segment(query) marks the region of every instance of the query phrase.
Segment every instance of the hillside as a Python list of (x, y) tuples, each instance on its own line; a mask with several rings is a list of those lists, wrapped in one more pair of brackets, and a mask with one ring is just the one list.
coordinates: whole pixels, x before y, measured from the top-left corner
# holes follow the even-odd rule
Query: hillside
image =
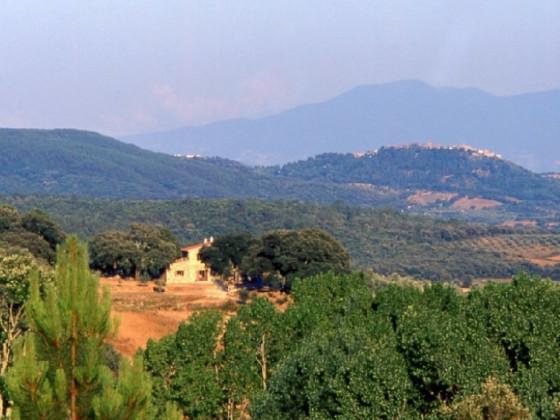
[(242, 165), (219, 160), (220, 172), (216, 171), (216, 160), (180, 160), (168, 155), (150, 152), (95, 133), (75, 130), (26, 130), (0, 129), (0, 146), (2, 150), (0, 157), (0, 192), (7, 194), (19, 193), (60, 194), (72, 194), (102, 197), (175, 198), (186, 195), (229, 196), (232, 192), (224, 188), (223, 173), (227, 170), (229, 179), (249, 184), (252, 178)]
[(388, 84), (359, 86), (325, 102), (301, 106), (278, 114), (253, 120), (243, 119), (221, 121), (201, 126), (186, 127), (164, 132), (142, 134), (124, 137), (124, 141), (136, 144), (146, 149), (169, 153), (197, 153), (209, 156), (217, 155), (252, 165), (283, 164), (327, 152), (346, 153), (370, 150), (397, 143), (428, 142), (449, 145), (467, 143), (478, 148), (489, 149), (518, 164), (537, 172), (558, 171), (557, 157), (560, 153), (560, 121), (557, 116), (560, 105), (560, 90), (503, 97), (498, 97), (476, 89), (436, 88), (418, 81), (403, 81)]
[(557, 209), (560, 201), (560, 178), (537, 174), (498, 157), (466, 147), (404, 146), (383, 147), (377, 151), (364, 154), (325, 154), (279, 167), (252, 168), (233, 161), (220, 158), (185, 158), (150, 152), (95, 133), (75, 130), (26, 130), (0, 129), (0, 194), (76, 195), (80, 197), (131, 198), (141, 199), (222, 198), (243, 198), (300, 200), (325, 204), (340, 202), (357, 206), (393, 208), (404, 212), (493, 223), (527, 223), (551, 227), (560, 221)]
[(364, 191), (356, 187), (322, 182), (278, 179), (233, 161), (219, 158), (194, 158), (178, 157), (147, 151), (92, 132), (73, 130), (0, 129), (0, 194), (76, 195), (90, 197), (168, 199), (176, 199), (188, 196), (203, 198), (245, 198), (250, 197), (268, 199), (282, 198), (329, 202), (340, 199), (354, 204), (377, 205), (394, 205), (396, 194), (389, 195), (373, 190)]
[[(440, 146), (411, 144), (404, 146), (383, 147), (372, 152), (361, 154), (340, 154), (332, 153), (324, 154), (302, 161), (287, 164), (279, 168), (268, 168), (269, 173), (292, 179), (351, 184), (375, 185), (411, 191), (434, 192), (434, 197), (447, 197), (438, 200), (451, 205), (464, 196), (481, 198), (495, 201), (495, 205), (519, 204), (523, 202), (557, 203), (560, 199), (560, 184), (557, 179), (535, 173), (512, 163), (489, 151), (473, 148), (469, 146)], [(411, 198), (419, 194), (413, 194), (408, 197), (411, 203), (422, 204)]]

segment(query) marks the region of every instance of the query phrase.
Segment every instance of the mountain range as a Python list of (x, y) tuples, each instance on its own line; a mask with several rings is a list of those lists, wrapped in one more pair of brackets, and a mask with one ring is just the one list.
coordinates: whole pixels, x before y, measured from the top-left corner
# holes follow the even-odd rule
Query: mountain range
[(474, 88), (436, 88), (419, 81), (403, 81), (386, 84), (360, 86), (324, 102), (300, 106), (275, 115), (257, 119), (234, 119), (197, 126), (190, 126), (168, 131), (125, 136), (120, 139), (149, 150), (171, 154), (198, 154), (206, 156), (218, 156), (238, 161), (251, 166), (282, 164), (304, 159), (325, 152), (345, 153), (378, 149), (384, 145), (431, 142), (442, 145), (468, 144), (478, 148), (489, 149), (520, 165), (537, 172), (560, 171), (560, 90), (499, 97)]
[(555, 174), (538, 174), (484, 150), (466, 146), (405, 145), (384, 147), (368, 153), (324, 153), (308, 159), (280, 166), (250, 167), (224, 158), (181, 157), (148, 151), (96, 133), (76, 130), (0, 129), (0, 195), (72, 195), (88, 197), (152, 199), (213, 198), (254, 198), (266, 200), (296, 200), (327, 204), (343, 202), (349, 205), (372, 207), (390, 207), (403, 212), (487, 222), (525, 222), (552, 227), (560, 223), (560, 180)]

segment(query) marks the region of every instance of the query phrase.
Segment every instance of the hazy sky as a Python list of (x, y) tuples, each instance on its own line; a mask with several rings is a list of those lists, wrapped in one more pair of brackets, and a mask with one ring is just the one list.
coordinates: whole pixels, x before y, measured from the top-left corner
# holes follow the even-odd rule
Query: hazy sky
[(68, 127), (94, 130), (113, 136), (168, 129), (233, 117), (266, 115), (301, 104), (322, 101), (361, 84), (374, 84), (406, 79), (419, 79), (436, 86), (475, 87), (500, 95), (560, 88), (560, 0), (427, 0), (348, 0), (344, 1), (326, 0), (225, 0), (221, 1), (87, 0), (0, 0), (0, 126), (45, 128)]

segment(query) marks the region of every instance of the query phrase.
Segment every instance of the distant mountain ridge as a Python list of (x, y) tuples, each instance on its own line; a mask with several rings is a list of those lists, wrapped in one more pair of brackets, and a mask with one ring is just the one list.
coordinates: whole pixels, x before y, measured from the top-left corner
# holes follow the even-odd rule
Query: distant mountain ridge
[(477, 89), (435, 88), (418, 81), (404, 81), (380, 85), (368, 85), (360, 86), (322, 103), (305, 105), (274, 115), (253, 120), (237, 119), (155, 133), (149, 133), (123, 137), (122, 140), (150, 150), (168, 153), (190, 153), (228, 158), (250, 165), (284, 164), (326, 152), (346, 153), (356, 151), (366, 151), (392, 144), (432, 142), (447, 145), (466, 143), (478, 148), (489, 149), (518, 164), (537, 172), (560, 171), (560, 89), (505, 97), (498, 97)]

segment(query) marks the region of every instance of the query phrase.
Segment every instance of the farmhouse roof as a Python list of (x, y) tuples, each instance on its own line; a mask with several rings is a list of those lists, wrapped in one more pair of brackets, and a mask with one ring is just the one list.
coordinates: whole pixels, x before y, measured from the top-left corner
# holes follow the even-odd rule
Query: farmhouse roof
[(211, 245), (213, 241), (213, 237), (212, 237), (209, 239), (205, 238), (203, 242), (201, 243), (194, 244), (181, 248), (181, 251), (188, 251), (194, 249), (200, 248), (202, 247)]

